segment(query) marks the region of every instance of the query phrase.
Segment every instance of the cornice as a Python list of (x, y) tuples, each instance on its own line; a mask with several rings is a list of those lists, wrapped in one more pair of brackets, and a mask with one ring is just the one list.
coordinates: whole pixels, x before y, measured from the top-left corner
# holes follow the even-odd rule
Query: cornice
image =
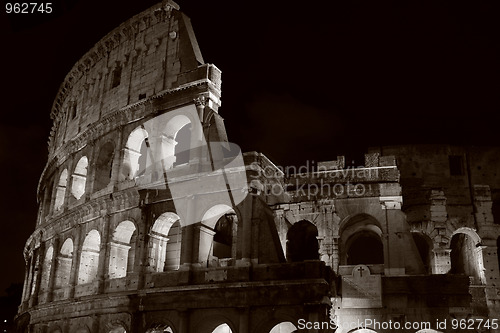
[(32, 235), (28, 239), (25, 246), (25, 255), (27, 255), (39, 246), (41, 242), (45, 242), (51, 239), (55, 236), (63, 233), (79, 225), (85, 224), (107, 215), (113, 215), (113, 214), (138, 207), (140, 202), (140, 197), (139, 193), (135, 187), (132, 187), (118, 192), (114, 192), (111, 197), (108, 195), (96, 198), (77, 206), (70, 208), (68, 212), (52, 217), (49, 221), (38, 227)]
[[(37, 193), (41, 191), (41, 186), (45, 179), (45, 176), (61, 165), (66, 161), (67, 157), (85, 148), (89, 142), (96, 140), (100, 137), (117, 129), (125, 125), (142, 120), (149, 116), (154, 116), (154, 112), (145, 106), (153, 104), (153, 102), (166, 96), (171, 95), (193, 88), (206, 87), (206, 91), (215, 89), (214, 84), (208, 79), (201, 79), (175, 88), (162, 91), (148, 98), (123, 107), (105, 116), (98, 121), (91, 124), (91, 126), (77, 136), (60, 147), (53, 153), (49, 155), (48, 161), (42, 173), (38, 184)], [(197, 91), (196, 94), (202, 94), (204, 91)]]

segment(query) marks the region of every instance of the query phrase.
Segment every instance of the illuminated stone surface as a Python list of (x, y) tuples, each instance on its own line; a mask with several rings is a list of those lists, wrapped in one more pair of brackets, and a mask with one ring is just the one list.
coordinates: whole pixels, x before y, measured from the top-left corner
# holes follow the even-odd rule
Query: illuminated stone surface
[[(336, 332), (374, 332), (368, 328), (346, 326), (368, 319), (386, 322), (449, 321), (447, 332), (451, 330), (451, 319), (500, 318), (499, 264), (500, 218), (497, 211), (500, 198), (499, 149), (472, 150), (464, 147), (434, 146), (382, 147), (368, 152), (363, 168), (346, 168), (344, 156), (318, 164), (318, 170), (303, 169), (296, 174), (284, 173), (261, 153), (242, 153), (228, 142), (220, 112), (221, 72), (213, 65), (204, 63), (190, 24), (174, 2), (165, 1), (128, 20), (107, 35), (78, 61), (65, 79), (55, 99), (51, 115), (54, 123), (49, 140), (49, 159), (37, 189), (40, 205), (36, 229), (25, 245), (26, 279), (17, 321), (21, 332), (102, 332), (285, 333), (301, 328), (301, 323), (337, 323), (345, 326)], [(354, 269), (362, 268), (368, 275), (355, 275)], [(308, 332), (331, 332), (313, 327)], [(378, 332), (392, 331), (373, 327)]]

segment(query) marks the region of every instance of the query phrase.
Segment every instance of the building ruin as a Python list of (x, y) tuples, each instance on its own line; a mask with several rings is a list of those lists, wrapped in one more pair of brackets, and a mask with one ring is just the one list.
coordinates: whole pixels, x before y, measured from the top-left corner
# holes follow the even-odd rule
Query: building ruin
[[(26, 270), (24, 292), (16, 322), (21, 332), (66, 333), (102, 332), (245, 333), (306, 331), (311, 332), (393, 332), (385, 324), (430, 323), (430, 327), (409, 327), (405, 332), (454, 332), (452, 324), (482, 320), (481, 324), (473, 323), (474, 332), (499, 332), (500, 304), (499, 272), (500, 218), (500, 148), (477, 148), (442, 145), (377, 147), (366, 153), (363, 167), (349, 168), (342, 156), (302, 172), (279, 168), (263, 154), (255, 152), (242, 153), (228, 141), (219, 108), (221, 104), (221, 71), (214, 65), (204, 63), (189, 20), (174, 2), (165, 1), (129, 19), (107, 35), (76, 63), (61, 85), (52, 108), (53, 127), (49, 139), (49, 160), (39, 181), (38, 196), (40, 204), (36, 227), (25, 247)], [(447, 327), (437, 325), (447, 320)]]

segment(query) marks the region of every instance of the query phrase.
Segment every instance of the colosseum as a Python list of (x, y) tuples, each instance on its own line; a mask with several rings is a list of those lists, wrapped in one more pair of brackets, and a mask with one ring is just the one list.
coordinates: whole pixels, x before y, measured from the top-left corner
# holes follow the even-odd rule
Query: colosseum
[(103, 38), (75, 64), (59, 88), (50, 115), (54, 123), (49, 140), (49, 159), (38, 184), (39, 209), (36, 228), (25, 245), (26, 270), (22, 301), (16, 320), (19, 332), (70, 333), (168, 332), (173, 333), (400, 332), (500, 332), (500, 254), (500, 148), (441, 145), (387, 146), (368, 150), (363, 167), (350, 168), (343, 157), (317, 164), (314, 168), (280, 168), (259, 152), (241, 152), (237, 145), (229, 142), (219, 110), (221, 103), (221, 71), (214, 65), (204, 63), (190, 21), (173, 1), (164, 1), (126, 21)]

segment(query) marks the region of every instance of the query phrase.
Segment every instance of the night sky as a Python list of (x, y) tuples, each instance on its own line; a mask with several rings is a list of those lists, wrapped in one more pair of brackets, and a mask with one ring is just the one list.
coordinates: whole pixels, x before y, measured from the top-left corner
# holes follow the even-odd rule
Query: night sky
[[(230, 141), (240, 145), (243, 151), (260, 151), (280, 166), (335, 159), (337, 155), (355, 156), (371, 146), (413, 143), (500, 144), (498, 129), (500, 61), (498, 1), (378, 1), (374, 0), (310, 1), (194, 1), (178, 0), (180, 7), (191, 19), (205, 62), (215, 64), (223, 72), (222, 101), (220, 114), (224, 117)], [(1, 196), (2, 228), (0, 243), (0, 293), (13, 282), (22, 282), (24, 274), (23, 245), (35, 227), (37, 206), (36, 191), (39, 177), (47, 160), (47, 142), (51, 122), (49, 116), (53, 100), (62, 81), (75, 62), (101, 38), (122, 22), (157, 2), (149, 0), (134, 1), (114, 0), (61, 0), (53, 2), (54, 14), (6, 14), (3, 6), (0, 24), (2, 79), (0, 134), (0, 173), (3, 177)]]

